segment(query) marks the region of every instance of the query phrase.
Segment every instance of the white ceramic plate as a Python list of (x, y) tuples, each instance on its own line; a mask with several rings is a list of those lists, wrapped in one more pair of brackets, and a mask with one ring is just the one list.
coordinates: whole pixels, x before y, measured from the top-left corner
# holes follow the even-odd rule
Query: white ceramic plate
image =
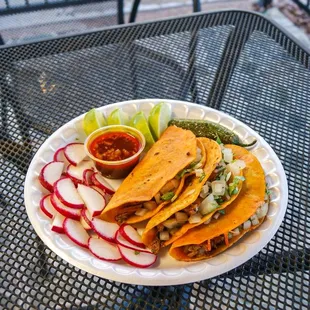
[(272, 238), (282, 222), (287, 206), (288, 192), (286, 176), (280, 161), (274, 152), (264, 139), (243, 123), (219, 111), (206, 107), (186, 102), (161, 99), (145, 99), (112, 104), (99, 109), (107, 115), (116, 108), (120, 108), (132, 115), (137, 111), (144, 111), (146, 116), (156, 103), (164, 101), (172, 105), (173, 117), (193, 119), (204, 119), (219, 123), (232, 130), (239, 135), (242, 140), (247, 142), (252, 141), (253, 137), (257, 138), (258, 142), (251, 150), (263, 166), (266, 176), (266, 180), (271, 191), (271, 201), (269, 211), (265, 221), (258, 229), (249, 233), (228, 250), (212, 259), (191, 263), (180, 262), (175, 260), (168, 255), (167, 250), (162, 252), (156, 264), (150, 268), (142, 269), (132, 267), (122, 262), (115, 263), (102, 261), (96, 258), (87, 250), (76, 245), (64, 235), (57, 234), (51, 231), (51, 223), (41, 212), (39, 208), (39, 201), (46, 192), (38, 182), (38, 176), (41, 169), (47, 162), (51, 161), (55, 150), (70, 142), (79, 141), (83, 142), (85, 138), (82, 128), (83, 114), (64, 125), (46, 140), (34, 157), (29, 167), (26, 178), (24, 195), (27, 213), (36, 232), (46, 245), (59, 256), (74, 266), (100, 277), (126, 283), (146, 285), (172, 285), (188, 283), (206, 279), (219, 275), (237, 267), (251, 258), (261, 250)]

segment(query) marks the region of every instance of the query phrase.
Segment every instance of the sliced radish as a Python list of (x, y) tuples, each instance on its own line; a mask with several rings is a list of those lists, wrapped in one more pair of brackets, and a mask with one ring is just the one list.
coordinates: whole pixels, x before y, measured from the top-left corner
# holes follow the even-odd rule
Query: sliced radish
[(116, 232), (118, 231), (119, 227), (119, 225), (115, 223), (113, 223), (107, 222), (97, 218), (93, 218), (91, 222), (91, 226), (94, 230), (99, 236), (100, 237), (108, 241), (112, 242), (116, 242), (115, 235), (116, 237)]
[(81, 217), (83, 217), (84, 221), (90, 226), (91, 226), (92, 216), (91, 217), (90, 213), (87, 208), (83, 208), (81, 211)]
[(150, 266), (154, 264), (156, 261), (157, 257), (155, 254), (134, 250), (118, 244), (118, 248), (123, 259), (125, 261), (129, 264), (133, 266), (141, 268), (145, 268)]
[(88, 241), (88, 246), (91, 253), (95, 255), (97, 258), (108, 261), (116, 261), (121, 259), (122, 258), (117, 246), (108, 242), (105, 240), (91, 237)]
[(105, 191), (97, 186), (92, 185), (91, 187), (97, 191), (106, 198), (107, 195)]
[(83, 171), (83, 183), (88, 186), (92, 186), (93, 185), (92, 180), (91, 178), (94, 172), (92, 169), (87, 169)]
[(119, 230), (118, 230), (115, 236), (116, 242), (117, 243), (122, 246), (126, 247), (132, 250), (140, 251), (142, 252), (151, 253), (148, 249), (140, 247), (127, 241), (121, 234)]
[(73, 182), (69, 177), (65, 177), (55, 182), (54, 187), (54, 191), (56, 195), (59, 199), (64, 204), (69, 207), (79, 209), (84, 207), (84, 203), (79, 194)]
[(143, 244), (141, 236), (138, 233), (133, 227), (127, 224), (122, 224), (119, 230), (119, 232), (122, 236), (125, 239), (132, 244), (137, 246), (140, 247), (145, 248), (145, 245)]
[(79, 194), (83, 200), (92, 217), (99, 215), (102, 212), (106, 205), (104, 197), (98, 192), (92, 188), (88, 186), (82, 184), (78, 184), (77, 190)]
[(60, 178), (64, 168), (64, 164), (65, 163), (61, 162), (52, 161), (44, 166), (42, 169), (38, 178), (42, 186), (51, 192), (53, 191), (53, 184)]
[(81, 216), (81, 210), (79, 209), (72, 208), (65, 205), (61, 202), (55, 194), (54, 192), (51, 196), (51, 202), (53, 206), (58, 212), (64, 216), (72, 219), (79, 220)]
[(91, 227), (86, 221), (82, 215), (80, 218), (80, 222), (85, 230), (88, 230), (86, 231), (93, 229)]
[(53, 160), (57, 162), (64, 162), (64, 170), (66, 170), (67, 166), (70, 164), (66, 157), (65, 158), (64, 151), (64, 147), (59, 149), (54, 153), (54, 155)]
[(58, 213), (57, 213), (54, 218), (53, 223), (52, 221), (52, 226), (51, 230), (58, 233), (62, 234), (64, 233), (63, 224), (63, 223), (66, 218), (62, 215)]
[(63, 227), (65, 232), (68, 237), (74, 242), (79, 245), (83, 247), (88, 248), (88, 242), (89, 236), (87, 232), (83, 227), (81, 223), (72, 219), (67, 218), (64, 220)]
[(115, 191), (113, 189), (104, 178), (100, 173), (97, 172), (92, 175), (92, 181), (94, 185), (99, 187), (99, 188), (103, 190), (108, 194), (114, 194)]
[(89, 169), (93, 169), (94, 167), (94, 165), (92, 161), (82, 161), (82, 162), (77, 165), (78, 166), (72, 165), (73, 164), (68, 165), (66, 172), (68, 176), (72, 179), (74, 183), (83, 183), (84, 181), (84, 171)]
[(87, 155), (84, 149), (84, 144), (82, 143), (70, 143), (72, 144), (68, 144), (64, 149), (64, 154), (67, 159), (72, 165), (76, 165), (83, 161), (86, 157)]
[(48, 218), (53, 219), (57, 213), (56, 209), (53, 206), (51, 202), (51, 194), (49, 194), (45, 196), (40, 200), (40, 208), (41, 210)]

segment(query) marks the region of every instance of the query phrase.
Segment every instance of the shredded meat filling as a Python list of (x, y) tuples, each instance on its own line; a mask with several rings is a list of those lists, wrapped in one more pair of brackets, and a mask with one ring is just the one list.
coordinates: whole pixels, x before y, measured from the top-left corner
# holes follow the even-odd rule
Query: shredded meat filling
[(184, 252), (187, 256), (191, 258), (196, 257), (202, 256), (206, 254), (208, 252), (212, 251), (212, 250), (217, 248), (217, 246), (225, 241), (225, 239), (223, 235), (222, 235), (212, 239), (210, 243), (210, 241), (207, 241), (199, 245), (190, 245), (184, 246)]
[(198, 197), (190, 206), (186, 207), (183, 211), (189, 216), (190, 216), (197, 213), (198, 211), (198, 209), (203, 199), (200, 197)]
[(161, 247), (161, 241), (157, 238), (155, 238), (149, 246), (149, 247), (152, 252), (152, 253), (157, 254), (159, 251)]
[(138, 210), (141, 208), (141, 205), (139, 204), (140, 205), (136, 205), (123, 208), (120, 211), (119, 209), (119, 213), (115, 216), (115, 220), (119, 223), (123, 223), (124, 222)]

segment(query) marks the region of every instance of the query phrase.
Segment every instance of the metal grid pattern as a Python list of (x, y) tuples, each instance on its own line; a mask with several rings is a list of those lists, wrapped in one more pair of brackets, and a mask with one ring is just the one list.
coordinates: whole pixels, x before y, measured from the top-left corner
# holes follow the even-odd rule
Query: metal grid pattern
[[(4, 49), (0, 49), (1, 103), (0, 208), (1, 267), (0, 276), (0, 307), (6, 309), (20, 308), (25, 309), (249, 309), (309, 309), (310, 268), (310, 228), (309, 224), (310, 180), (309, 174), (310, 142), (310, 57), (274, 25), (259, 15), (238, 11), (207, 14), (112, 29), (90, 34)], [(102, 279), (79, 270), (61, 259), (42, 244), (29, 223), (23, 202), (23, 184), (28, 165), (33, 155), (48, 136), (67, 121), (94, 107), (124, 100), (147, 97), (155, 97), (187, 100), (214, 107), (228, 113), (244, 122), (260, 133), (272, 146), (283, 163), (289, 181), (289, 203), (285, 218), (278, 232), (268, 245), (252, 259), (238, 268), (216, 278), (186, 285), (161, 287), (147, 287), (122, 284)]]

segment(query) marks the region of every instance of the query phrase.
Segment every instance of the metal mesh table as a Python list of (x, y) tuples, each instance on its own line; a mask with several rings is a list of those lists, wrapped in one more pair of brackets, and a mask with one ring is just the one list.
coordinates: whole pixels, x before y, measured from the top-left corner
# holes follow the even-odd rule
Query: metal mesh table
[[(7, 309), (196, 309), (309, 309), (310, 220), (310, 164), (310, 56), (281, 30), (262, 16), (247, 12), (226, 11), (109, 29), (104, 31), (13, 47), (0, 49), (1, 123), (0, 188), (1, 265), (0, 278), (0, 308)], [(239, 119), (261, 134), (273, 148), (283, 163), (289, 181), (289, 201), (286, 216), (278, 232), (266, 247), (252, 259), (234, 270), (210, 280), (178, 286), (148, 287), (123, 284), (99, 278), (76, 268), (61, 259), (47, 248), (36, 235), (26, 215), (23, 199), (23, 183), (30, 160), (47, 137), (66, 122), (93, 107), (135, 98), (167, 98), (191, 101), (219, 109)]]

